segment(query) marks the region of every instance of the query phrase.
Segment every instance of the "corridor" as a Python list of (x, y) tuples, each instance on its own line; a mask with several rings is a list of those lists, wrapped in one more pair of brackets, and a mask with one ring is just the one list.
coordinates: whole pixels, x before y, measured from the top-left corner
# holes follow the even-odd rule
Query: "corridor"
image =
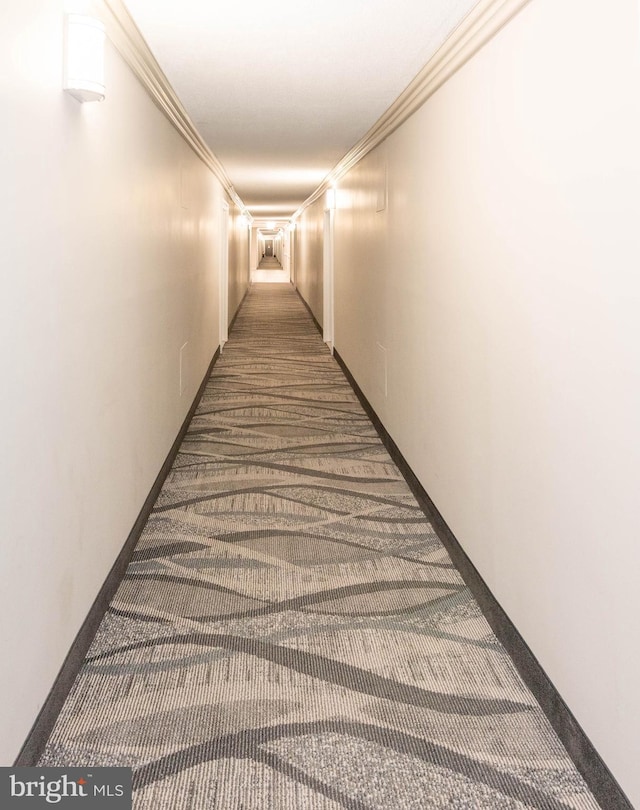
[(461, 579), (291, 285), (252, 285), (135, 551), (123, 581), (106, 614), (39, 764), (133, 766), (136, 810), (161, 808), (398, 810), (432, 808), (595, 810), (598, 806)]
[(640, 0), (282, 0), (235, 3), (204, 0), (4, 0), (0, 14), (2, 76), (1, 357), (0, 616), (0, 767), (19, 769), (45, 763), (132, 764), (139, 808), (302, 809), (318, 807), (389, 808), (639, 810), (640, 534)]

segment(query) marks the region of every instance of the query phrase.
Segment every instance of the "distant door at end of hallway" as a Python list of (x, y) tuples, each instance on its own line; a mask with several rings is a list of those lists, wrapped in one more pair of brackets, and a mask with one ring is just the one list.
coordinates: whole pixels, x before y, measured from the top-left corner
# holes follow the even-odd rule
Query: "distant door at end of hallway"
[(274, 255), (273, 250), (273, 240), (266, 240), (265, 243), (265, 256), (267, 257), (271, 257)]

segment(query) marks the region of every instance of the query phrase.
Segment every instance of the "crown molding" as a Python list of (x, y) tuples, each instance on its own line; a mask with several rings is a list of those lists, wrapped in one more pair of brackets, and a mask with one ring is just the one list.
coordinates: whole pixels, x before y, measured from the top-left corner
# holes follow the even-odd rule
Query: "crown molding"
[(220, 182), (232, 201), (244, 212), (246, 207), (235, 190), (222, 164), (208, 146), (196, 128), (158, 63), (122, 0), (102, 0), (105, 12), (103, 16), (107, 34), (115, 47), (149, 94), (154, 102), (186, 142)]
[[(412, 115), (459, 69), (532, 0), (480, 0), (407, 87), (372, 127), (344, 156), (316, 189), (293, 214), (292, 219), (296, 218), (310, 205), (320, 198), (330, 186), (336, 182), (391, 134)], [(232, 201), (244, 212), (246, 207), (236, 191), (222, 164), (203, 139), (170, 84), (122, 0), (101, 0), (104, 10), (103, 19), (109, 38), (159, 108), (181, 136), (220, 182)]]
[(423, 105), (434, 93), (532, 0), (480, 0), (407, 87), (365, 135), (348, 151), (317, 188), (293, 214), (292, 219), (296, 218), (310, 205), (319, 199), (331, 185), (336, 182), (391, 134)]

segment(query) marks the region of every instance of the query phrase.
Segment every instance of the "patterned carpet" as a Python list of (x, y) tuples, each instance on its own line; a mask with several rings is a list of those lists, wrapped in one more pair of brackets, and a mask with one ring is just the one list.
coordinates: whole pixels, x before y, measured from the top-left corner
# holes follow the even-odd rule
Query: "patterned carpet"
[(282, 268), (281, 264), (277, 257), (271, 256), (263, 256), (258, 266), (261, 269), (272, 269), (277, 270)]
[(440, 808), (503, 810), (530, 808), (586, 810), (599, 807), (487, 624), (291, 286), (253, 285), (135, 552), (125, 578), (101, 626), (39, 764), (44, 765), (129, 765), (134, 768), (135, 808), (215, 808), (221, 810), (298, 810)]

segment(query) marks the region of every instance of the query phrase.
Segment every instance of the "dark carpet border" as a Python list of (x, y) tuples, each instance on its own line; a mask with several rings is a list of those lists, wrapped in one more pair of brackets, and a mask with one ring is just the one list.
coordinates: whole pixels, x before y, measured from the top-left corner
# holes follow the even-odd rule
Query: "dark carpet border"
[[(635, 810), (619, 784), (562, 698), (543, 668), (470, 559), (425, 490), (361, 389), (338, 351), (334, 348), (334, 356), (390, 454), (473, 595), (495, 634), (507, 651), (524, 681), (535, 697), (592, 792), (604, 810)], [(300, 296), (312, 316), (309, 306)], [(314, 316), (315, 325), (322, 331)]]
[(102, 586), (70, 649), (49, 693), (15, 762), (13, 767), (31, 767), (35, 766), (45, 747), (62, 707), (81, 668), (87, 653), (105, 613), (123, 578), (139, 538), (158, 497), (159, 493), (175, 459), (220, 353), (219, 347), (215, 353), (189, 410), (125, 543)]

